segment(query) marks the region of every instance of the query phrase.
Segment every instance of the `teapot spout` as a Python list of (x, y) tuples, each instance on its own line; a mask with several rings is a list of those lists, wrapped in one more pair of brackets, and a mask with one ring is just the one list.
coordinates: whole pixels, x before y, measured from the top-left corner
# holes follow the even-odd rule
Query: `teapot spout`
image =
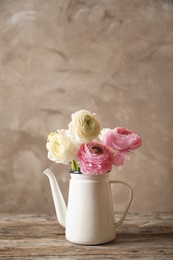
[(43, 173), (47, 175), (49, 179), (52, 193), (54, 203), (56, 212), (57, 218), (60, 224), (64, 227), (66, 226), (66, 211), (67, 207), (60, 189), (56, 179), (53, 173), (50, 169), (46, 169)]

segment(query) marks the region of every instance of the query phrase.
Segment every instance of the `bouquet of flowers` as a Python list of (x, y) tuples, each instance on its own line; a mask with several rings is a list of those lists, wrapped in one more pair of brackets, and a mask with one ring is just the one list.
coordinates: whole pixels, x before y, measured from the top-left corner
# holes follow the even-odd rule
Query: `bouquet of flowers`
[(83, 174), (88, 174), (95, 175), (104, 174), (111, 171), (113, 165), (116, 166), (120, 166), (124, 164), (125, 159), (129, 159), (131, 151), (141, 146), (142, 142), (141, 138), (137, 134), (130, 130), (126, 128), (122, 127), (117, 127), (113, 129), (105, 128), (101, 129), (101, 125), (97, 115), (86, 110), (81, 110), (72, 114), (70, 122), (67, 129), (56, 130), (55, 132), (51, 132), (48, 136), (46, 147), (48, 151), (48, 158), (53, 161), (57, 163), (67, 164), (71, 164), (71, 172), (77, 172)]

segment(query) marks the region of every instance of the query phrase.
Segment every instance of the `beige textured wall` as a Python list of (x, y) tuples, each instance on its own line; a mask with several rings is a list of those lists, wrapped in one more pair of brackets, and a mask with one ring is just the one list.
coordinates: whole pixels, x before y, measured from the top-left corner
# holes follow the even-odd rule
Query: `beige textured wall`
[[(45, 146), (47, 134), (51, 131), (60, 128), (65, 128), (70, 120), (71, 113), (81, 109), (87, 109), (98, 114), (104, 127), (111, 127), (124, 126), (136, 131), (143, 138), (143, 146), (134, 153), (124, 167), (114, 168), (110, 175), (115, 179), (120, 179), (129, 183), (134, 188), (134, 200), (130, 211), (173, 211), (173, 160), (172, 156), (173, 120), (173, 1), (169, 0), (99, 0), (72, 1), (58, 0), (0, 0), (0, 7), (0, 148), (0, 212), (54, 212), (54, 209), (47, 177), (42, 174), (43, 170), (49, 167), (54, 171), (67, 200), (69, 176), (67, 166), (55, 164), (48, 160)], [(122, 210), (128, 193), (118, 186), (113, 189), (116, 210)]]

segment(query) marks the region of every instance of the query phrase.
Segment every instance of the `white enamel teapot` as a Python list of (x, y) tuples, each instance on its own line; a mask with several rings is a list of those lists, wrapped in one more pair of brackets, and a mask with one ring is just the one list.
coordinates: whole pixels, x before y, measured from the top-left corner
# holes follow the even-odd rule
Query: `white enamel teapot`
[[(133, 192), (131, 188), (127, 183), (120, 181), (113, 180), (109, 180), (109, 175), (108, 173), (101, 175), (86, 175), (77, 173), (71, 173), (71, 177), (69, 186), (68, 203), (67, 207), (60, 189), (53, 172), (49, 169), (47, 169), (43, 172), (49, 177), (56, 213), (59, 222), (65, 229), (66, 239), (71, 242), (78, 244), (89, 245), (94, 245), (106, 243), (111, 241), (115, 239), (116, 235), (116, 227), (121, 225), (127, 213), (132, 201), (133, 197)], [(114, 212), (112, 200), (111, 184), (122, 184), (126, 186), (129, 190), (129, 199), (128, 204), (120, 220), (115, 224), (114, 217)]]

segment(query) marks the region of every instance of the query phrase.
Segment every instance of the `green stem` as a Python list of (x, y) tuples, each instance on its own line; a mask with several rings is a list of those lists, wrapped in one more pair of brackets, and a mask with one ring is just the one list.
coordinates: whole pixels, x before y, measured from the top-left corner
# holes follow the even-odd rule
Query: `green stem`
[(74, 160), (72, 160), (71, 163), (71, 167), (72, 171), (78, 171), (79, 170), (78, 166)]

